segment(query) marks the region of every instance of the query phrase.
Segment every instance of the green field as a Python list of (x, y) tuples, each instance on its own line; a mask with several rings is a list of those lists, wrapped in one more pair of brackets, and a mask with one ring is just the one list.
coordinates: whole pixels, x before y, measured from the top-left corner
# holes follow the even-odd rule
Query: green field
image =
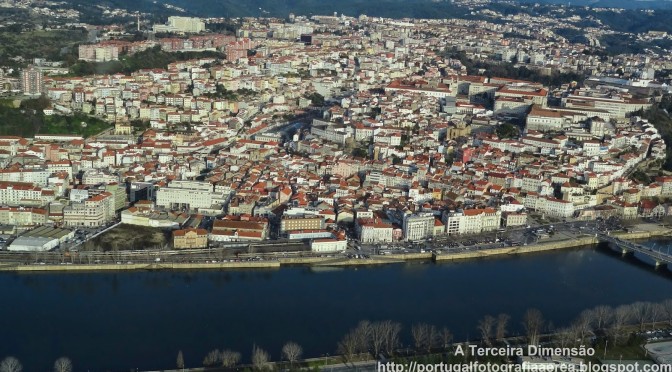
[[(7, 135), (27, 137), (32, 137), (36, 134), (70, 134), (81, 135), (85, 137), (97, 134), (108, 128), (112, 127), (112, 125), (100, 119), (92, 117), (79, 113), (67, 116), (61, 115), (57, 115), (45, 116), (40, 109), (46, 103), (38, 99), (34, 100), (24, 100), (18, 108), (11, 100), (0, 100), (0, 135)], [(85, 127), (80, 123), (86, 122)]]
[(71, 47), (86, 40), (87, 33), (82, 30), (35, 30), (37, 31), (17, 32), (0, 32), (0, 64), (13, 66), (17, 63), (10, 58), (18, 56), (25, 58), (29, 62), (34, 58), (46, 58), (50, 60), (61, 60), (61, 49), (65, 47)]
[(44, 117), (44, 123), (40, 128), (38, 134), (78, 134), (87, 137), (98, 134), (104, 130), (112, 127), (112, 125), (100, 119), (87, 116), (83, 114), (74, 114), (76, 115), (69, 116), (53, 115)]

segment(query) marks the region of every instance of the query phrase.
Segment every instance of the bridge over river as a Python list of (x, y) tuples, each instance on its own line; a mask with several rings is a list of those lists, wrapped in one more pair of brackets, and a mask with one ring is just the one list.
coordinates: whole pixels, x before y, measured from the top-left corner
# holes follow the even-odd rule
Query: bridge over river
[(658, 251), (653, 248), (644, 246), (630, 241), (623, 240), (613, 236), (605, 234), (597, 234), (596, 237), (599, 241), (607, 243), (613, 249), (620, 249), (624, 255), (625, 254), (637, 253), (650, 258), (654, 261), (657, 268), (661, 266), (672, 264), (672, 256), (669, 251), (669, 246), (667, 252)]

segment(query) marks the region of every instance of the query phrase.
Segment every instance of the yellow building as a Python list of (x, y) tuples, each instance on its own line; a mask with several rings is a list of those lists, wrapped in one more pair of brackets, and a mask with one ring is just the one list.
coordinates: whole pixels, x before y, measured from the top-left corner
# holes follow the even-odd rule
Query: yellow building
[(464, 122), (460, 122), (456, 123), (451, 122), (448, 128), (446, 137), (448, 140), (452, 140), (458, 138), (458, 137), (469, 136), (471, 132), (471, 126), (467, 126)]
[(175, 230), (173, 233), (173, 245), (175, 249), (182, 249), (207, 248), (207, 237), (208, 235), (206, 229), (184, 229), (182, 230)]

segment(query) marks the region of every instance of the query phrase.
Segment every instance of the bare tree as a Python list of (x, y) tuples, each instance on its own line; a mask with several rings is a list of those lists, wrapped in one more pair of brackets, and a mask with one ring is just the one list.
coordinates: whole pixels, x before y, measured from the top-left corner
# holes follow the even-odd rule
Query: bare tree
[(429, 325), (424, 323), (418, 324), (413, 324), (411, 331), (415, 346), (416, 350), (420, 350), (424, 348), (429, 332)]
[(524, 316), (523, 323), (528, 339), (529, 344), (535, 345), (538, 344), (539, 339), (539, 335), (544, 324), (543, 316), (539, 310), (535, 309), (528, 309)]
[(252, 362), (254, 369), (261, 370), (265, 369), (270, 360), (269, 354), (264, 350), (253, 344), (252, 357)]
[(604, 329), (612, 320), (614, 316), (614, 309), (609, 306), (601, 305), (593, 309), (594, 326), (599, 330)]
[(385, 338), (384, 343), (384, 350), (387, 355), (391, 355), (398, 346), (399, 344), (399, 335), (401, 331), (402, 327), (400, 323), (395, 322), (388, 320), (383, 322), (384, 334)]
[(221, 359), (221, 354), (219, 350), (215, 348), (215, 350), (210, 351), (205, 357), (203, 361), (203, 365), (207, 367), (209, 367), (219, 365)]
[(57, 372), (72, 372), (73, 367), (70, 359), (66, 357), (60, 357), (62, 358), (57, 359), (54, 364), (54, 371)]
[(288, 342), (283, 346), (282, 350), (282, 354), (285, 359), (289, 361), (291, 365), (300, 358), (303, 352), (302, 347), (298, 344), (294, 342)]
[(478, 329), (480, 332), (482, 340), (486, 345), (491, 346), (492, 342), (493, 328), (496, 322), (495, 318), (487, 314), (478, 324)]
[(593, 321), (594, 317), (594, 313), (592, 310), (588, 310), (581, 313), (577, 320), (573, 323), (571, 327), (575, 332), (575, 338), (580, 338), (582, 342), (586, 337), (586, 336), (591, 330), (591, 325)]
[(621, 340), (624, 333), (624, 326), (628, 324), (633, 317), (633, 313), (631, 305), (621, 305), (614, 310), (614, 315), (612, 320), (611, 325), (608, 331), (609, 335), (614, 339), (614, 342), (618, 344)]
[(233, 351), (228, 349), (221, 351), (221, 358), (222, 366), (225, 367), (233, 367), (238, 364), (241, 360), (241, 354), (238, 352)]
[(652, 324), (652, 329), (654, 329), (656, 325), (656, 323), (660, 321), (662, 319), (664, 319), (665, 313), (666, 311), (663, 305), (664, 304), (657, 303), (653, 303), (652, 302), (649, 316), (649, 319)]
[(664, 310), (665, 314), (665, 316), (669, 324), (672, 325), (672, 299), (668, 299), (664, 301), (663, 301), (661, 305)]
[(357, 337), (354, 330), (349, 331), (338, 344), (337, 347), (337, 351), (344, 356), (347, 361), (351, 360), (357, 350)]
[(18, 359), (14, 358), (16, 357), (7, 357), (0, 362), (0, 372), (21, 372), (22, 370), (22, 366)]
[(574, 340), (574, 336), (573, 332), (574, 331), (569, 328), (564, 328), (555, 332), (553, 337), (556, 344), (560, 347), (567, 347), (571, 344), (572, 344)]
[(374, 356), (377, 358), (384, 345), (385, 340), (386, 336), (386, 331), (383, 322), (373, 322), (370, 327), (371, 331), (371, 336), (370, 338), (372, 351)]
[(441, 335), (442, 343), (444, 349), (448, 348), (448, 347), (451, 342), (453, 338), (453, 336), (451, 332), (448, 328), (444, 327), (441, 332)]
[(184, 358), (183, 354), (181, 350), (179, 350), (177, 356), (176, 361), (176, 365), (178, 369), (183, 369), (184, 367)]
[(509, 320), (510, 320), (510, 316), (502, 313), (498, 315), (497, 321), (496, 332), (496, 339), (501, 341), (502, 340), (506, 337), (506, 332)]
[(637, 322), (639, 326), (640, 331), (644, 331), (644, 325), (649, 319), (651, 314), (652, 308), (652, 303), (648, 302), (637, 302), (625, 306), (629, 306), (632, 316)]
[(361, 353), (367, 352), (368, 348), (371, 338), (371, 323), (365, 320), (360, 322), (356, 328), (354, 334), (356, 338), (356, 352)]
[(428, 329), (426, 344), (428, 354), (434, 347), (435, 349), (439, 341), (439, 333), (437, 329), (434, 325), (430, 325)]

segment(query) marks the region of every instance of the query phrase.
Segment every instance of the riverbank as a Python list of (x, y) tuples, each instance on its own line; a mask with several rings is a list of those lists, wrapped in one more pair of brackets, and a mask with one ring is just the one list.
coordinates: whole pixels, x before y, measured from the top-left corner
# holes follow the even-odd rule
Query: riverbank
[[(295, 266), (334, 267), (357, 266), (382, 265), (412, 261), (432, 261), (437, 262), (454, 261), (536, 253), (593, 246), (598, 243), (597, 237), (585, 235), (578, 237), (561, 237), (525, 246), (493, 248), (489, 249), (476, 249), (470, 248), (463, 251), (445, 252), (404, 253), (375, 256), (368, 258), (322, 257), (283, 257), (276, 260), (256, 260), (250, 261), (199, 263), (201, 262), (181, 263), (162, 262), (158, 263), (108, 264), (60, 264), (56, 265), (40, 264), (24, 264), (0, 263), (0, 271), (11, 272), (74, 272), (97, 271), (178, 270), (218, 270), (241, 269), (275, 269), (285, 266)], [(630, 232), (617, 232), (612, 235), (624, 240), (639, 240), (672, 236), (672, 229), (658, 226), (640, 225), (638, 229)]]
[[(582, 236), (582, 237), (551, 240), (537, 243), (525, 246), (495, 248), (484, 250), (472, 250), (461, 252), (442, 254), (432, 254), (432, 260), (436, 262), (484, 258), (506, 255), (517, 255), (553, 251), (557, 250), (577, 248), (596, 245), (599, 240), (594, 236)], [(610, 234), (621, 239), (630, 241), (664, 237), (672, 234), (672, 229), (666, 228), (660, 228), (656, 226), (657, 228), (639, 231), (637, 230), (630, 232), (617, 232)]]
[(0, 265), (0, 271), (29, 272), (47, 272), (70, 271), (74, 272), (95, 271), (133, 271), (144, 270), (148, 271), (161, 270), (214, 270), (237, 269), (258, 269), (262, 268), (269, 269), (279, 268), (281, 266), (279, 261), (245, 261), (243, 262), (201, 263), (171, 263), (149, 264), (76, 264), (42, 265), (37, 264), (23, 265)]

